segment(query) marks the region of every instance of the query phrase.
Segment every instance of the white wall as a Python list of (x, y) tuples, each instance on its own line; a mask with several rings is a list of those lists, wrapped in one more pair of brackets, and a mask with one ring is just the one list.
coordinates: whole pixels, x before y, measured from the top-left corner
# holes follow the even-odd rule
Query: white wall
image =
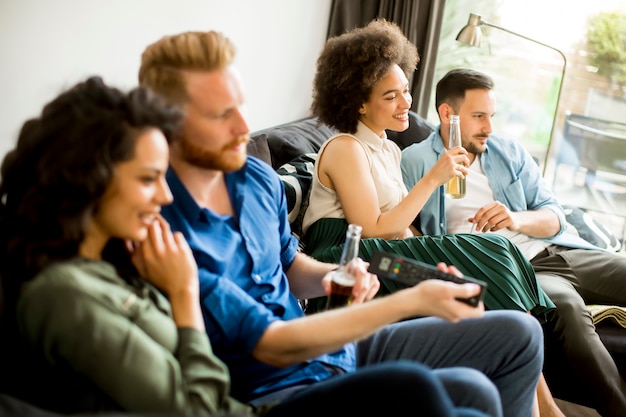
[(0, 0), (0, 157), (14, 145), (20, 127), (25, 120), (38, 114), (44, 104), (66, 88), (90, 75), (101, 75), (106, 82), (124, 89), (135, 87), (141, 52), (146, 46), (164, 35), (190, 30), (218, 30), (230, 37), (238, 48), (237, 65), (241, 72), (246, 90), (249, 126), (252, 131), (308, 115), (316, 59), (325, 39), (330, 8), (330, 0), (75, 0)]

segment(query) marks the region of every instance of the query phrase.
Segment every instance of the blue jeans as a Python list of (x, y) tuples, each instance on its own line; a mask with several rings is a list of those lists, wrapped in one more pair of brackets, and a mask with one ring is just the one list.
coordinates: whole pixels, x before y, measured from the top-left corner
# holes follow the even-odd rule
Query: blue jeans
[(441, 379), (436, 376), (434, 371), (423, 365), (408, 361), (394, 361), (366, 366), (353, 373), (340, 375), (315, 384), (289, 397), (270, 410), (266, 417), (279, 417), (308, 416), (317, 417), (326, 415), (363, 416), (385, 416), (418, 415), (433, 417), (487, 417), (487, 415), (474, 409), (455, 406), (446, 391)]
[(543, 366), (543, 335), (541, 327), (536, 319), (522, 312), (507, 310), (487, 311), (482, 319), (466, 319), (456, 323), (433, 317), (409, 320), (390, 325), (357, 344), (357, 359), (359, 367), (388, 361), (407, 360), (422, 363), (433, 369), (435, 375), (439, 378), (455, 406), (477, 409), (491, 416), (530, 417), (538, 380)]

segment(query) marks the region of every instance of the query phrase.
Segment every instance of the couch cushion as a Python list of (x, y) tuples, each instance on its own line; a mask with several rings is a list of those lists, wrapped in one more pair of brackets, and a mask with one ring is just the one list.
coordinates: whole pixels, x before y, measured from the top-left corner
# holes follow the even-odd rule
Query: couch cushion
[(251, 135), (251, 139), (264, 134), (266, 136), (274, 169), (278, 169), (285, 164), (304, 154), (317, 153), (322, 144), (331, 136), (335, 133), (334, 129), (322, 124), (319, 124), (317, 118), (311, 117), (310, 117), (268, 128), (255, 132)]
[(284, 187), (288, 206), (288, 219), (291, 225), (292, 232), (302, 238), (302, 220), (307, 207), (314, 169), (314, 165), (317, 158), (317, 153), (309, 153), (297, 157), (288, 163), (282, 165), (277, 171)]
[(613, 251), (619, 251), (621, 247), (621, 242), (608, 230), (601, 224), (580, 208), (570, 205), (563, 205), (567, 221), (575, 233), (588, 242), (601, 248)]
[(250, 138), (250, 140), (247, 146), (247, 151), (248, 155), (254, 156), (262, 160), (268, 164), (272, 165), (271, 155), (268, 143), (266, 134), (261, 134)]

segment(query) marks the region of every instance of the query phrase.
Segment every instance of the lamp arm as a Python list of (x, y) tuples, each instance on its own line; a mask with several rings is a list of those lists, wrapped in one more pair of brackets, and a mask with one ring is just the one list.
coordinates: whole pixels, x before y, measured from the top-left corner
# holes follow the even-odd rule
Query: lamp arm
[(560, 54), (563, 59), (564, 63), (563, 67), (565, 68), (567, 59), (564, 53), (558, 49), (554, 47), (541, 42), (505, 28), (485, 21), (480, 18), (480, 24), (492, 27), (522, 38), (548, 48)]
[(558, 90), (556, 103), (555, 114), (552, 125), (548, 145), (546, 152), (542, 174), (545, 177), (550, 155), (552, 151), (553, 143), (553, 137), (556, 126), (556, 114), (560, 100), (566, 69), (567, 59), (564, 53), (558, 49), (549, 45), (499, 26), (485, 21), (480, 18), (480, 24), (492, 27), (522, 38), (550, 49), (559, 53), (563, 60), (562, 74)]
[(560, 101), (564, 79), (565, 78), (566, 62), (564, 55), (564, 60), (561, 80), (560, 81), (557, 95), (555, 111), (555, 116), (553, 120), (548, 145), (546, 150), (546, 154), (544, 160), (544, 164), (542, 172), (542, 176), (545, 178), (547, 170), (549, 159), (552, 152), (553, 146), (553, 138), (556, 128), (556, 117), (558, 113), (558, 108)]

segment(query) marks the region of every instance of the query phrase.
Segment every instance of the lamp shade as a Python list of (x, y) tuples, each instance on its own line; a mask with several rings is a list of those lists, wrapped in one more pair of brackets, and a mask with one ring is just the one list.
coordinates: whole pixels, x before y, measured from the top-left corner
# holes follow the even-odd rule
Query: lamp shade
[(480, 15), (475, 14), (471, 13), (469, 17), (468, 24), (463, 27), (455, 39), (460, 42), (479, 47), (481, 45), (482, 35), (482, 31), (480, 27), (483, 23), (481, 19)]

